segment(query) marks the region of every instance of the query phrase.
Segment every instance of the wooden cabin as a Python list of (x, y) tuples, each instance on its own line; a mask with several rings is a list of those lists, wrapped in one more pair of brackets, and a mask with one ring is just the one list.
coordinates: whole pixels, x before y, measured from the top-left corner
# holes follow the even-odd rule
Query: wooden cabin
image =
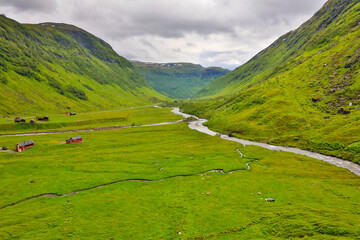
[(42, 121), (49, 121), (49, 117), (47, 116), (43, 116), (45, 117), (37, 117), (37, 120)]
[(71, 138), (66, 140), (67, 145), (68, 144), (73, 143), (82, 142), (82, 137), (81, 136), (77, 136), (75, 137), (71, 137)]
[(25, 119), (21, 119), (20, 117), (15, 117), (14, 120), (14, 122), (19, 123), (25, 123), (26, 122)]
[(32, 140), (28, 141), (27, 141), (19, 143), (16, 146), (16, 150), (17, 152), (21, 152), (29, 148), (34, 146), (34, 141)]

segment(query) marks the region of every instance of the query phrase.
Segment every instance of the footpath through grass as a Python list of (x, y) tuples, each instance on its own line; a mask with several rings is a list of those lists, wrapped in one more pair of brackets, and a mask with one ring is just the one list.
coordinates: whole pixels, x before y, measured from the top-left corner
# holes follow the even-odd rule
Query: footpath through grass
[[(34, 147), (22, 153), (0, 153), (0, 208), (37, 195), (47, 193), (62, 194), (128, 179), (142, 179), (155, 180), (178, 175), (194, 175), (185, 177), (176, 177), (157, 182), (126, 181), (62, 197), (43, 197), (29, 200), (0, 209), (0, 239), (202, 239), (209, 236), (215, 239), (282, 239), (297, 238), (320, 239), (360, 239), (360, 179), (346, 170), (306, 157), (284, 152), (273, 152), (254, 146), (244, 147), (236, 143), (213, 137), (189, 129), (184, 122), (173, 125), (133, 128), (109, 131), (85, 132), (81, 134), (85, 142), (78, 144), (60, 144), (72, 134), (56, 134), (30, 137), (37, 143)], [(0, 145), (13, 145), (27, 137), (0, 137)], [(231, 174), (215, 173), (196, 175), (212, 169), (221, 169), (225, 171), (244, 169)], [(259, 161), (250, 163), (251, 169), (247, 170), (246, 162), (259, 158)], [(266, 202), (264, 198), (275, 198), (275, 203)], [(242, 159), (237, 149), (247, 157)]]

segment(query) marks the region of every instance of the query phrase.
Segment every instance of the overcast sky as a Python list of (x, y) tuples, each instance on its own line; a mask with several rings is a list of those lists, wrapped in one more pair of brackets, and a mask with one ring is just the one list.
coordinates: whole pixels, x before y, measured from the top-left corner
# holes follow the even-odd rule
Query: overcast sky
[(0, 0), (0, 12), (22, 23), (58, 22), (75, 25), (101, 38), (112, 45), (113, 49), (128, 59), (149, 62), (187, 62), (198, 63), (204, 66), (220, 66), (232, 69), (244, 63), (283, 34), (298, 27), (320, 9), (327, 0)]

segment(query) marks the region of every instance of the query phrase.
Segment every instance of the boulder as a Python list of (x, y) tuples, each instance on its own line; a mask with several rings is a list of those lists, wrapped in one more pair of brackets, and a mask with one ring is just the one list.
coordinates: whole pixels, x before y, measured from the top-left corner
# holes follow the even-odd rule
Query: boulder
[(322, 100), (318, 97), (313, 97), (312, 100), (314, 102), (320, 102)]
[(340, 114), (350, 114), (350, 111), (345, 110), (344, 108), (340, 108), (337, 113)]
[(275, 199), (271, 198), (266, 198), (265, 201), (270, 202), (275, 202)]

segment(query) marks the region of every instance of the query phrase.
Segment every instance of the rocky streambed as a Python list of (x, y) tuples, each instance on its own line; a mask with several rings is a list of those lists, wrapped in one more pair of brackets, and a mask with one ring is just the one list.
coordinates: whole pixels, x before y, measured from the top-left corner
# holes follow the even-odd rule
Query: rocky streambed
[(264, 143), (250, 141), (228, 136), (228, 135), (220, 133), (215, 132), (211, 130), (207, 127), (203, 125), (207, 120), (198, 117), (190, 114), (182, 113), (179, 108), (175, 108), (171, 111), (176, 114), (181, 115), (186, 118), (192, 117), (198, 120), (190, 122), (188, 126), (190, 128), (209, 135), (214, 136), (218, 135), (223, 139), (240, 143), (244, 145), (244, 146), (249, 145), (253, 145), (261, 147), (273, 151), (280, 151), (289, 152), (310, 157), (316, 159), (327, 162), (333, 165), (343, 168), (347, 169), (358, 176), (360, 176), (360, 165), (356, 164), (352, 162), (334, 157), (321, 154), (300, 149), (296, 148), (272, 145)]

